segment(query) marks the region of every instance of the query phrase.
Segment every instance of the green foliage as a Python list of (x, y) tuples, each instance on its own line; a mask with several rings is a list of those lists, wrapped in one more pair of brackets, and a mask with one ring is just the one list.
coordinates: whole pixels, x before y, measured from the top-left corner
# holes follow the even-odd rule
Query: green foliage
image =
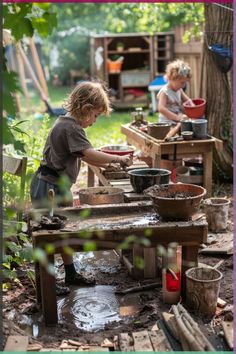
[(89, 71), (89, 67), (90, 59), (89, 54), (90, 36), (97, 34), (141, 32), (153, 33), (172, 30), (174, 26), (184, 23), (189, 23), (193, 24), (193, 30), (185, 35), (185, 41), (192, 36), (200, 33), (201, 26), (204, 20), (204, 5), (200, 3), (118, 3), (115, 4), (111, 3), (65, 3), (63, 4), (52, 4), (52, 10), (58, 14), (58, 27), (44, 44), (45, 51), (49, 57), (49, 49), (54, 45), (58, 48), (59, 56), (59, 65), (54, 70), (64, 83), (69, 76), (69, 70), (73, 69)]

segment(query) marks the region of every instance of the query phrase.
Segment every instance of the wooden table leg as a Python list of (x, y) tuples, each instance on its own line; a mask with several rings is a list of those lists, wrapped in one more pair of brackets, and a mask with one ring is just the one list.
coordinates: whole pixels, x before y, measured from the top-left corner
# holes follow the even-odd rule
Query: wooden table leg
[[(41, 291), (42, 303), (42, 307), (45, 323), (47, 325), (53, 325), (57, 324), (58, 320), (57, 309), (56, 288), (56, 286), (55, 275), (53, 275), (49, 274), (47, 270), (44, 266), (40, 265), (40, 273)], [(54, 255), (49, 255), (48, 258), (48, 262), (50, 262), (54, 267)]]
[(181, 276), (182, 274), (181, 295), (184, 300), (186, 296), (186, 278), (185, 273), (189, 268), (196, 267), (198, 264), (198, 254), (199, 246), (182, 246), (182, 267)]
[(88, 171), (87, 182), (87, 186), (90, 187), (94, 187), (95, 181), (95, 177), (94, 173), (88, 164)]
[(160, 168), (161, 160), (161, 155), (156, 154), (155, 157), (154, 159), (153, 157), (152, 163), (152, 167), (155, 168)]
[(35, 262), (35, 278), (36, 288), (36, 292), (37, 302), (40, 303), (41, 303), (42, 299), (41, 298), (41, 290), (40, 275), (40, 271), (39, 262)]
[(142, 259), (144, 258), (143, 253), (143, 246), (141, 246), (138, 244), (134, 244), (133, 247), (133, 266), (134, 264), (133, 275), (134, 279), (143, 279), (144, 275), (144, 270), (139, 268), (137, 268), (136, 263), (136, 257), (142, 258)]
[(143, 253), (144, 251), (144, 279), (155, 278), (156, 278), (157, 274), (157, 255), (156, 248), (154, 247), (147, 247), (149, 248), (144, 248)]
[(203, 154), (203, 185), (205, 189), (206, 187), (207, 192), (206, 196), (209, 197), (211, 197), (212, 193), (212, 162), (213, 164), (212, 157), (212, 147), (211, 150)]

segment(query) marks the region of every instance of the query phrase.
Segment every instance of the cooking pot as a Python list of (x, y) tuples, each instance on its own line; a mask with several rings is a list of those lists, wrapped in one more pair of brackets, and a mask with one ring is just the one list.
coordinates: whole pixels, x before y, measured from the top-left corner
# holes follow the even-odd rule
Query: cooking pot
[(136, 193), (142, 193), (144, 189), (145, 189), (154, 185), (159, 184), (168, 184), (171, 171), (163, 169), (151, 168), (146, 168), (142, 169), (133, 169), (127, 172), (130, 176), (130, 181), (133, 188)]
[(186, 184), (183, 183), (179, 184), (173, 184), (162, 186), (153, 186), (144, 191), (144, 194), (150, 196), (153, 202), (154, 208), (158, 215), (162, 217), (163, 220), (180, 220), (187, 221), (198, 211), (200, 207), (200, 203), (206, 193), (206, 189), (200, 186), (192, 184)]
[(148, 134), (155, 138), (159, 140), (163, 140), (166, 136), (170, 130), (171, 126), (171, 124), (169, 123), (156, 123), (154, 124), (149, 124), (147, 128), (148, 132)]
[(88, 204), (92, 205), (103, 204), (112, 204), (123, 203), (124, 201), (124, 193), (123, 189), (119, 188), (109, 187), (103, 186), (105, 187), (90, 187), (85, 189), (81, 189), (79, 192), (80, 204)]

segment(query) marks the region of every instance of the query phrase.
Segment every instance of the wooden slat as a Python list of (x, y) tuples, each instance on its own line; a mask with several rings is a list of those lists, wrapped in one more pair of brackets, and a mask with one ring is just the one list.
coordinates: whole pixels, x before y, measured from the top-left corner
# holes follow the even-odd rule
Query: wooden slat
[(3, 172), (7, 172), (13, 174), (18, 174), (18, 172), (21, 167), (22, 159), (8, 156), (4, 155), (3, 156)]
[(233, 349), (233, 321), (223, 321), (222, 324), (223, 329), (225, 336), (225, 338), (231, 350)]
[(156, 248), (154, 247), (147, 247), (149, 248), (144, 248), (144, 279), (155, 278), (157, 275), (157, 255)]
[(149, 332), (149, 336), (153, 347), (153, 350), (156, 352), (163, 352), (172, 351), (172, 350), (171, 346), (166, 337), (162, 329), (157, 330), (159, 331), (153, 331)]
[(133, 342), (133, 338), (127, 333), (122, 333), (118, 335), (118, 342), (119, 348), (121, 352), (134, 351)]
[(17, 351), (19, 352), (23, 352), (27, 351), (28, 343), (28, 336), (19, 336), (15, 335), (17, 336), (9, 336), (6, 343), (4, 350), (4, 351), (9, 352), (13, 352)]
[(153, 352), (153, 349), (152, 344), (149, 337), (148, 331), (139, 331), (141, 332), (136, 332), (132, 333), (134, 341), (134, 350), (137, 351)]

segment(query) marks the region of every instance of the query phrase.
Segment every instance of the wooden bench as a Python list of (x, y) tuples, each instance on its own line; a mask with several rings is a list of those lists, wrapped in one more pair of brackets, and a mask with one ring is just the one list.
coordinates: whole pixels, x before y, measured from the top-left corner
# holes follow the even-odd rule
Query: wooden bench
[[(54, 254), (62, 251), (64, 246), (68, 246), (75, 250), (79, 251), (83, 250), (83, 246), (88, 240), (84, 235), (89, 229), (89, 241), (96, 241), (97, 250), (104, 250), (115, 249), (125, 240), (127, 236), (133, 235), (138, 239), (137, 243), (128, 245), (131, 249), (135, 248), (136, 256), (139, 252), (143, 252), (143, 247), (138, 241), (144, 237), (145, 231), (148, 228), (150, 234), (149, 238), (150, 242), (150, 250), (159, 245), (166, 247), (173, 242), (178, 242), (182, 247), (182, 295), (184, 298), (185, 290), (185, 271), (189, 268), (197, 265), (198, 250), (201, 243), (206, 242), (207, 236), (207, 223), (203, 220), (199, 221), (177, 222), (163, 222), (159, 221), (149, 222), (145, 225), (143, 224), (150, 212), (150, 221), (157, 216), (153, 210), (151, 202), (136, 202), (138, 203), (92, 206), (89, 208), (83, 207), (59, 209), (54, 213), (66, 216), (69, 223), (74, 225), (72, 229), (67, 230), (67, 223), (63, 230), (40, 230), (31, 233), (34, 248), (46, 249), (47, 244), (52, 244), (53, 254), (47, 255), (47, 261), (54, 265)], [(47, 325), (57, 324), (57, 308), (55, 282), (55, 277), (47, 272), (44, 266), (36, 263), (35, 267), (36, 279), (37, 297), (38, 301), (42, 303), (44, 318)], [(136, 278), (143, 278), (143, 269), (137, 269)], [(32, 210), (31, 217), (41, 215), (39, 210)], [(79, 215), (86, 210), (90, 215), (85, 219)], [(148, 251), (149, 247), (146, 247), (144, 255), (145, 262), (145, 253), (148, 260)]]

